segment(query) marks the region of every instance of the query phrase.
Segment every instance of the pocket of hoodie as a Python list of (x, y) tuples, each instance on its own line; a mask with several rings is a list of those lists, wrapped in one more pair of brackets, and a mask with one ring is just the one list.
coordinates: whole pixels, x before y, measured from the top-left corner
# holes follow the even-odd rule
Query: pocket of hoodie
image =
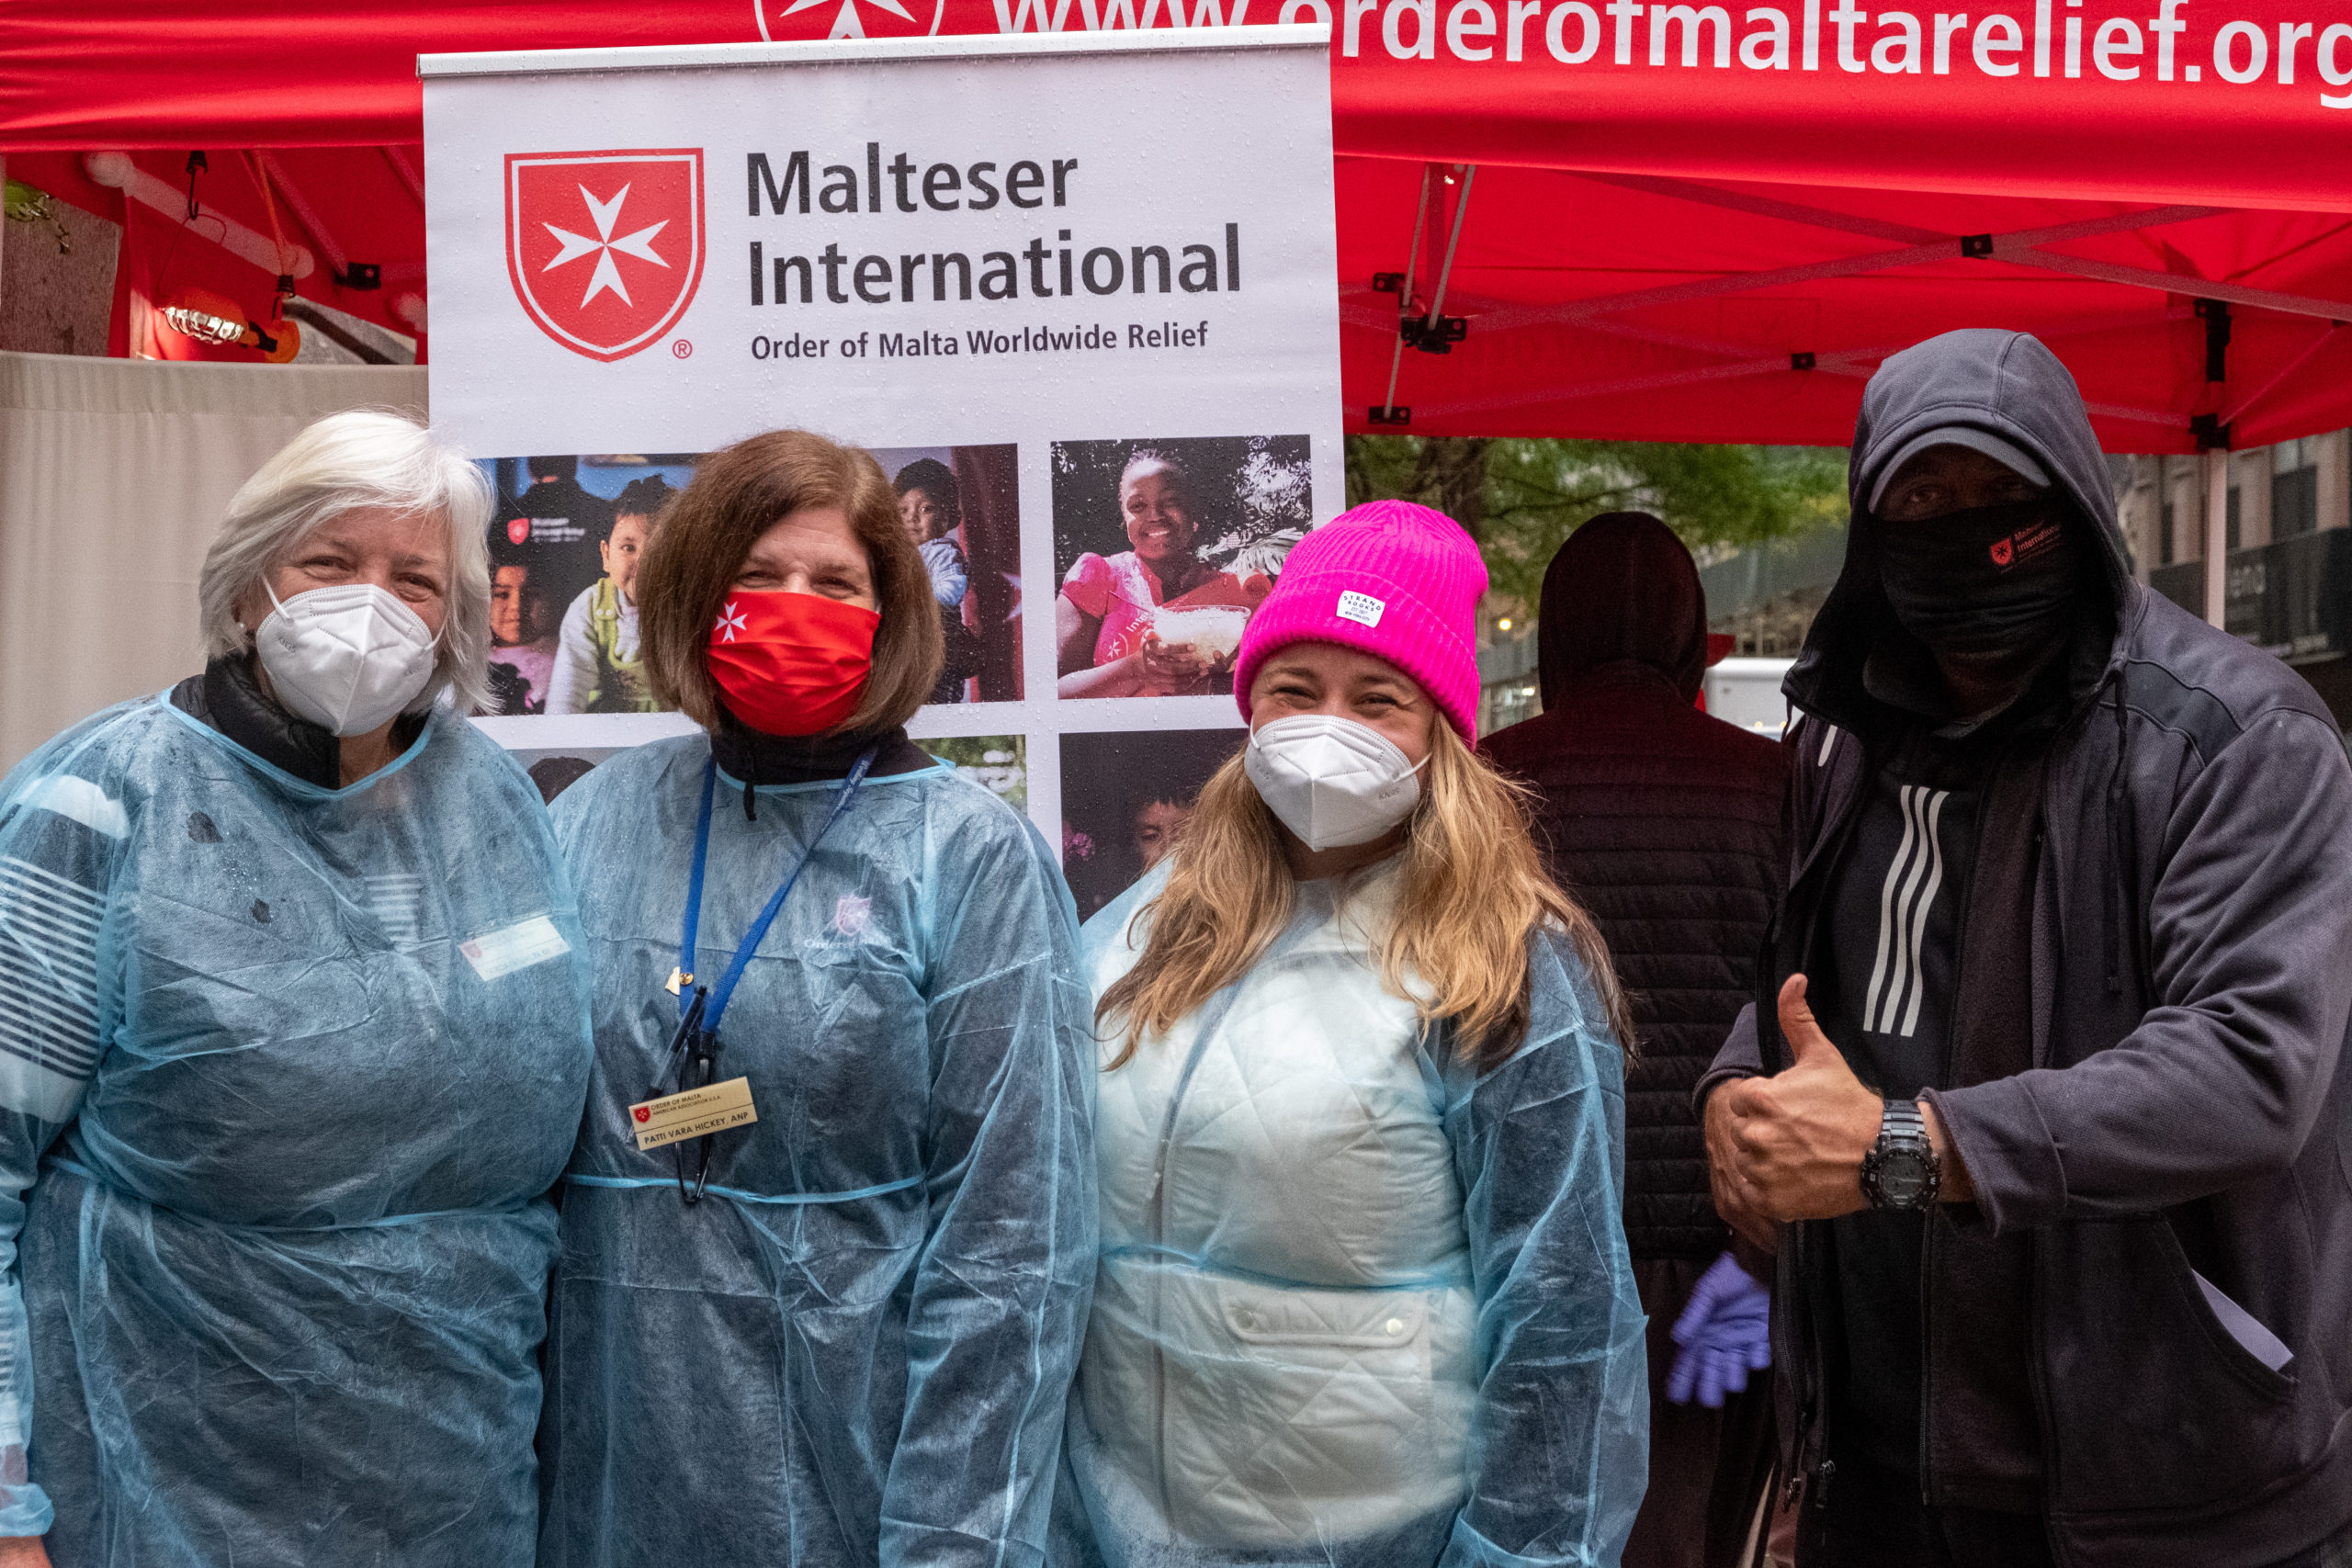
[(2296, 1361), (2276, 1371), (2216, 1313), (2167, 1220), (2155, 1218), (2070, 1224), (2050, 1238), (2046, 1250), (2041, 1305), (2056, 1511), (2064, 1513), (2192, 1508), (2245, 1495), (2302, 1467), (2295, 1424)]

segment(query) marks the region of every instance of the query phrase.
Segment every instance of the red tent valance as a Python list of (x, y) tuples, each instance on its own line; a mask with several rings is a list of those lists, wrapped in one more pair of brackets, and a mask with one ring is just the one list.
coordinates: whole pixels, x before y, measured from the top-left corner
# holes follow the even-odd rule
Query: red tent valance
[[(1351, 429), (1843, 442), (1866, 374), (1892, 348), (1955, 325), (2011, 325), (2041, 333), (2075, 370), (2113, 450), (2191, 450), (2202, 438), (2248, 445), (2352, 423), (2352, 24), (2311, 0), (2000, 0), (1965, 9), (1861, 11), (1849, 0), (1787, 0), (1770, 6), (1596, 0), (699, 0), (539, 4), (86, 0), (65, 6), (0, 4), (0, 138), (15, 175), (123, 217), (137, 193), (90, 184), (82, 153), (130, 147), (152, 179), (185, 186), (184, 149), (277, 148), (276, 173), (214, 151), (213, 209), (255, 233), (271, 233), (264, 186), (316, 266), (303, 291), (401, 326), (393, 301), (424, 295), (415, 171), (417, 53), (913, 33), (1331, 22), (1346, 379)], [(151, 202), (132, 262), (153, 269), (176, 222)], [(330, 253), (385, 268), (382, 289), (349, 289)], [(1409, 270), (1416, 344), (1399, 347), (1397, 294)]]

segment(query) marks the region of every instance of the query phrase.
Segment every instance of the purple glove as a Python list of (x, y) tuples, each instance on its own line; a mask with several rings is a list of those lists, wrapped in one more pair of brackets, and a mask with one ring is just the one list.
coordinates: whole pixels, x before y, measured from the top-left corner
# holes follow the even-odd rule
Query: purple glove
[(1707, 1408), (1721, 1408), (1726, 1394), (1746, 1390), (1750, 1371), (1768, 1368), (1771, 1359), (1769, 1333), (1770, 1292), (1741, 1267), (1730, 1252), (1725, 1252), (1702, 1276), (1670, 1335), (1679, 1348), (1669, 1375), (1668, 1395), (1674, 1404), (1690, 1404), (1695, 1390), (1698, 1402)]

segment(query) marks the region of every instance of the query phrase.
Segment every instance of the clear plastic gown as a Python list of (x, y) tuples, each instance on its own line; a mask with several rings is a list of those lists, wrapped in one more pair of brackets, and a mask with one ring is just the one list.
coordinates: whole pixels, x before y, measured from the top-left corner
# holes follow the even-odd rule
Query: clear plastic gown
[[(696, 737), (643, 747), (603, 765), (557, 801), (557, 830), (578, 877), (597, 964), (595, 1083), (565, 1190), (542, 1454), (548, 1497), (540, 1562), (550, 1568), (790, 1564), (797, 1568), (1028, 1568), (1042, 1559), (1064, 1407), (1092, 1277), (1096, 1213), (1089, 1105), (1093, 1050), (1070, 898), (1035, 830), (997, 798), (944, 767), (867, 780), (804, 870), (722, 1016), (718, 1077), (748, 1077), (758, 1122), (718, 1136), (703, 1201), (683, 1204), (669, 1149), (637, 1150), (626, 1109), (649, 1095), (679, 1018), (666, 983), (678, 952), (707, 740)], [(831, 807), (837, 784), (760, 788), (755, 822), (722, 774), (711, 829), (695, 972), (713, 980)]]
[(42, 1532), (58, 1564), (387, 1564), (506, 1568), (530, 1562), (536, 1516), (531, 1442), (556, 1215), (547, 1198), (576, 1132), (590, 1065), (586, 972), (571, 896), (535, 789), (499, 748), (443, 710), (396, 763), (352, 787), (331, 792), (282, 773), (161, 699), (112, 708), (50, 742), (0, 784), (0, 1260), (15, 1265), (0, 1295), (0, 1438), (11, 1450), (29, 1434), (29, 1481), (8, 1454), (0, 1533)]
[[(1375, 953), (1397, 895), (1393, 860), (1353, 881), (1302, 884), (1295, 921), (1248, 976), (1102, 1078), (1097, 1123), (1103, 1220), (1096, 1297), (1071, 1416), (1057, 1543), (1065, 1564), (1137, 1568), (1293, 1563), (1350, 1568), (1615, 1564), (1645, 1489), (1648, 1452), (1644, 1324), (1622, 1232), (1623, 1064), (1582, 967), (1564, 939), (1534, 938), (1531, 1030), (1513, 1057), (1483, 1075), (1464, 1065), (1442, 1033), (1425, 1040), (1411, 1003), (1383, 989)], [(1084, 933), (1097, 996), (1136, 961), (1142, 906), (1165, 884), (1163, 869), (1089, 921)]]

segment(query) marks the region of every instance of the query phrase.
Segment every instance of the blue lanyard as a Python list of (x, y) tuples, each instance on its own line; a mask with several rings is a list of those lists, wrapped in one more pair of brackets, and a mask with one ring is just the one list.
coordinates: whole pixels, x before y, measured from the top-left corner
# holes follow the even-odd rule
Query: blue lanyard
[[(697, 1024), (705, 1035), (715, 1036), (734, 987), (780, 911), (784, 902), (826, 834), (844, 812), (864, 782), (879, 748), (869, 749), (855, 761), (836, 794), (831, 811), (749, 930), (717, 987), (702, 997), (705, 987), (679, 988), (680, 1013), (683, 1020), (699, 1000), (702, 1013)], [(697, 956), (697, 932), (717, 773), (715, 755), (706, 764), (682, 937), (679, 969), (690, 975)]]

